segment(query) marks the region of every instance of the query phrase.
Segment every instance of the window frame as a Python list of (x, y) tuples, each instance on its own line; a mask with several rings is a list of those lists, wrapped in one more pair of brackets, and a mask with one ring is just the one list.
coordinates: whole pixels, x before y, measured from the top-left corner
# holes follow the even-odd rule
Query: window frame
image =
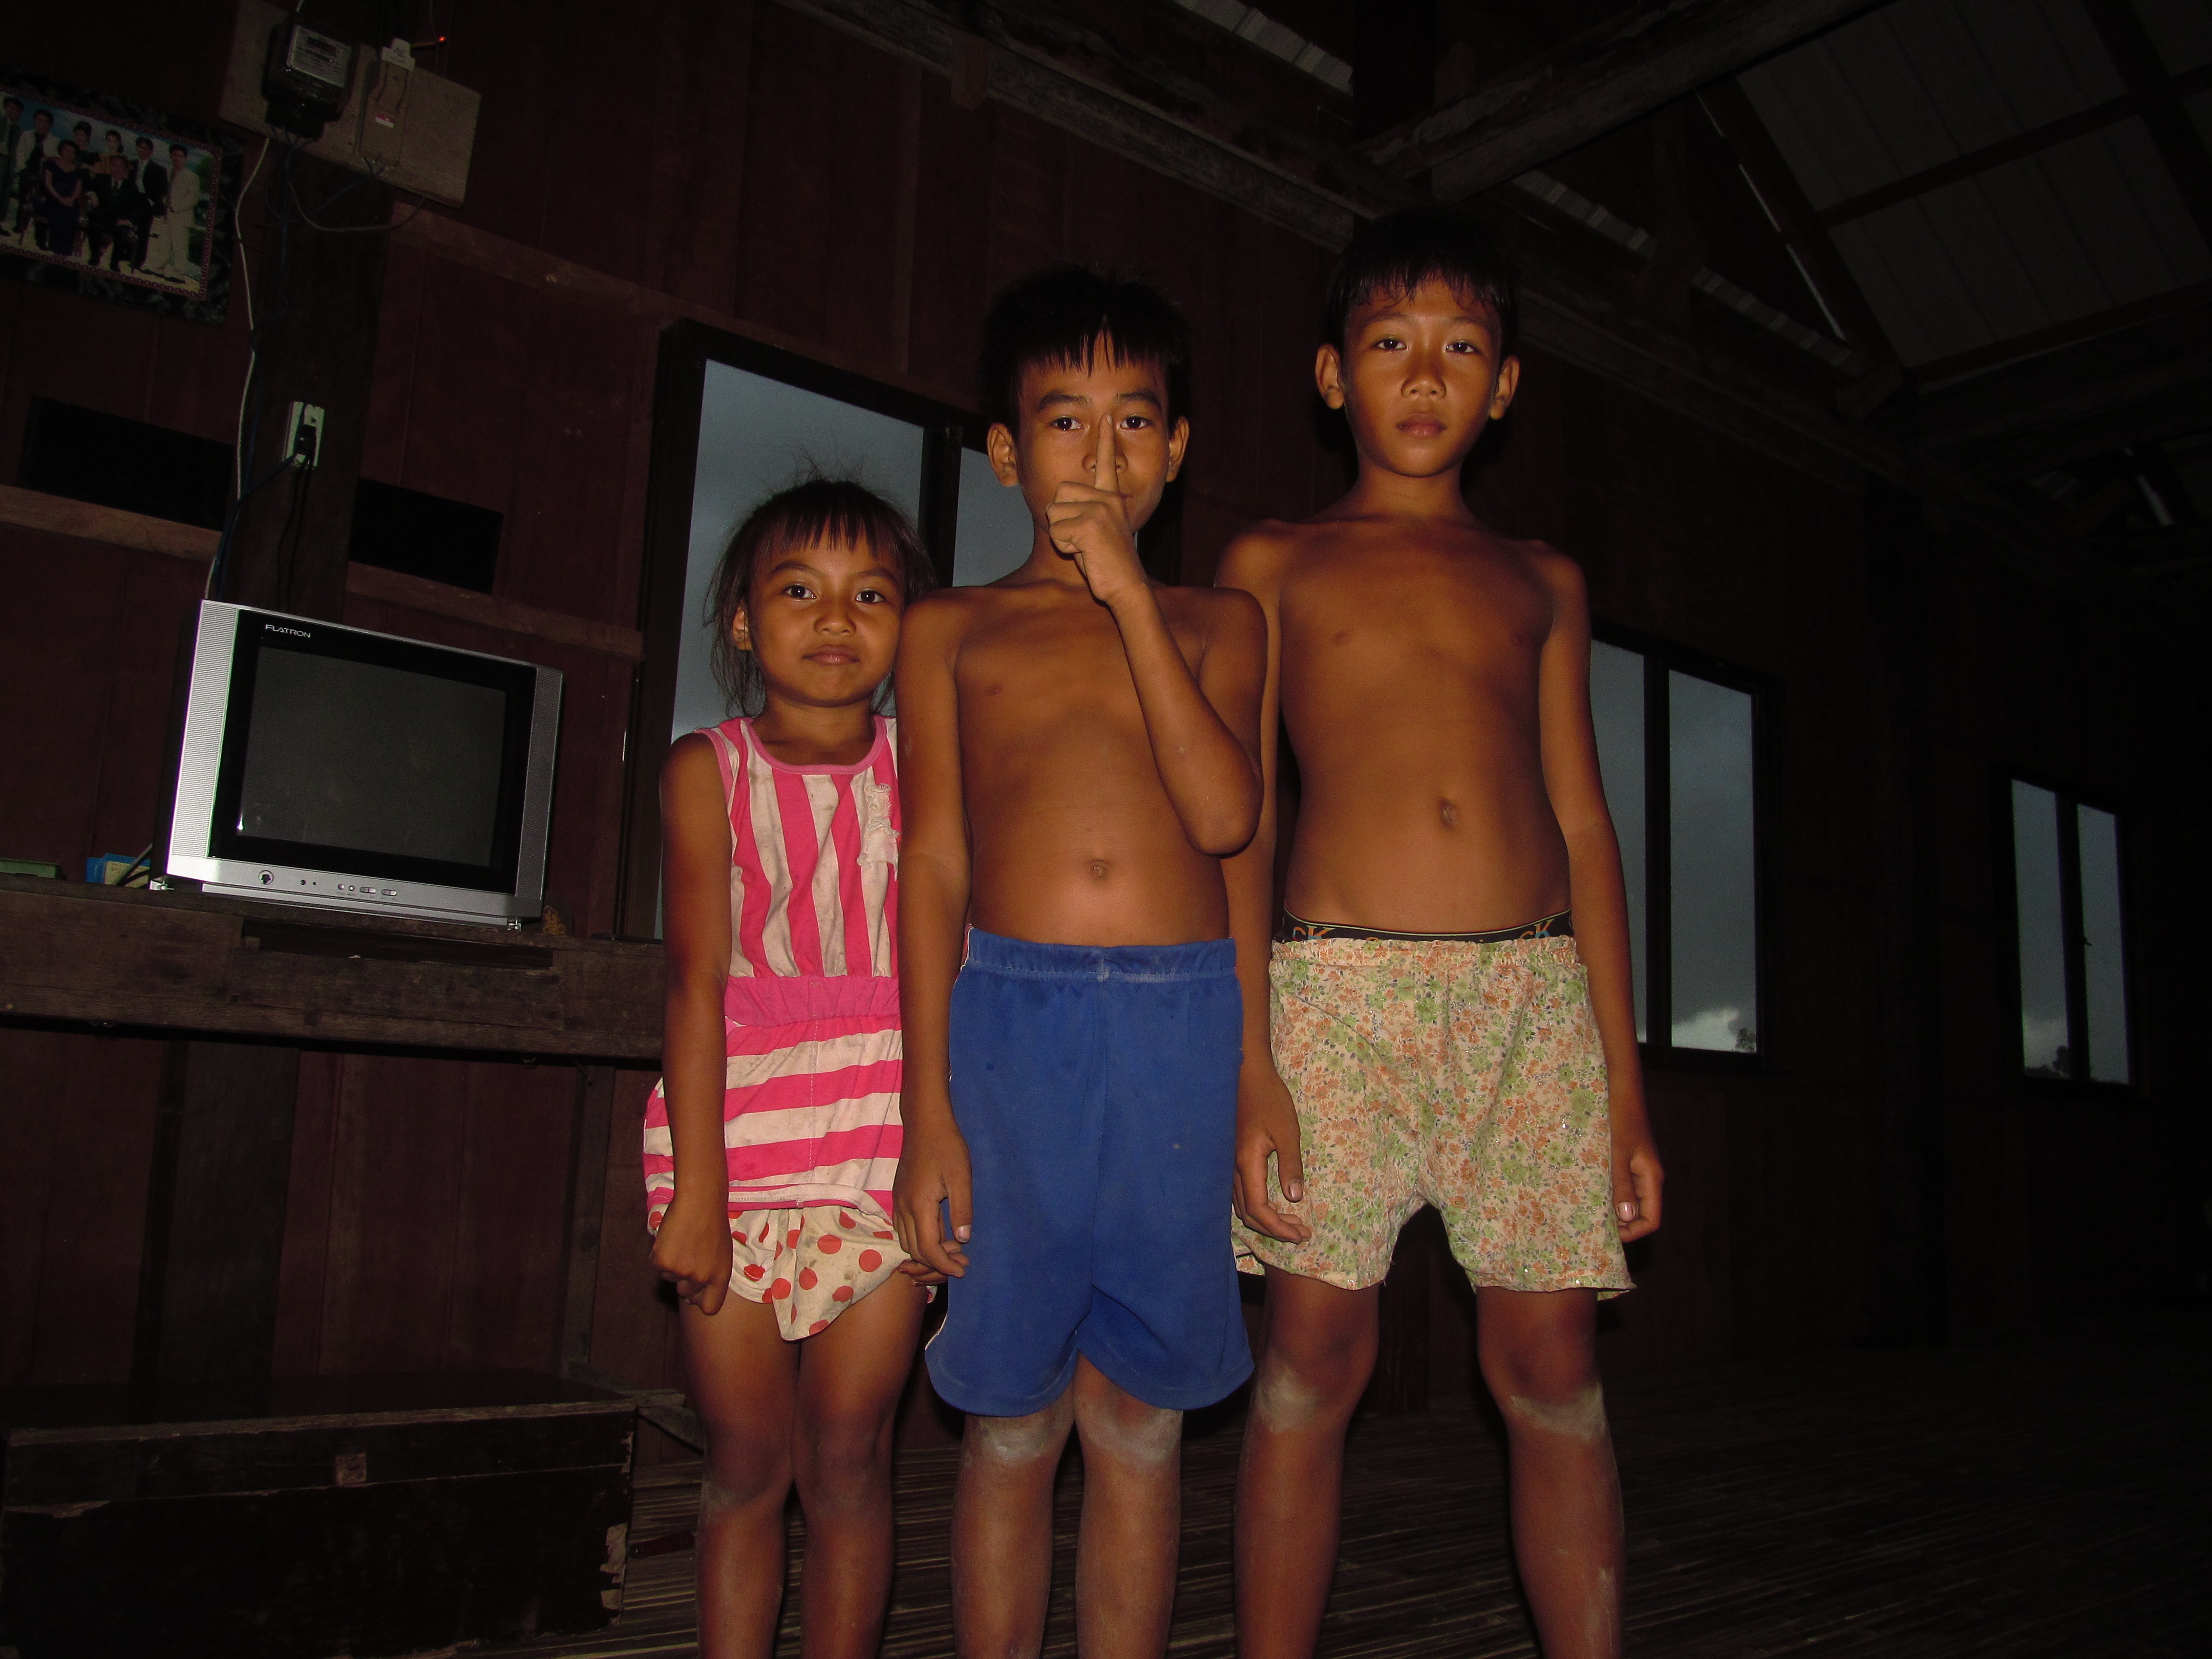
[[(1778, 793), (1781, 687), (1777, 680), (1705, 653), (1593, 617), (1592, 641), (1640, 654), (1644, 661), (1645, 925), (1645, 1037), (1638, 1046), (1646, 1069), (1771, 1076), (1781, 1072), (1784, 1027), (1777, 969), (1779, 940), (1768, 821)], [(1670, 716), (1671, 692), (1667, 675), (1674, 670), (1746, 695), (1751, 699), (1753, 782), (1752, 819), (1754, 975), (1759, 1047), (1753, 1054), (1676, 1047), (1672, 1041), (1673, 928)]]
[[(2005, 946), (1996, 953), (2008, 976), (2001, 1003), (2009, 1015), (2005, 1025), (2008, 1073), (2027, 1098), (2120, 1101), (2142, 1100), (2142, 1044), (2136, 1002), (2136, 943), (2130, 894), (2132, 813), (2111, 797), (2077, 789), (2033, 767), (2000, 765), (1994, 773), (1995, 845)], [(2078, 808), (2105, 811), (2113, 818), (2120, 915), (2124, 1016), (2128, 1081), (2099, 1080), (2084, 1074), (2059, 1078), (2035, 1076), (2027, 1070), (2021, 1042), (2024, 1006), (2018, 865), (2012, 787), (2017, 782), (2045, 791), (2057, 799), (2062, 942), (2069, 1056), (2086, 1056), (2094, 1066), (2094, 1047), (2090, 1039)]]
[(656, 939), (661, 854), (658, 785), (674, 706), (679, 657), (687, 621), (684, 611), (702, 404), (708, 362), (716, 362), (921, 427), (924, 434), (923, 471), (917, 527), (941, 586), (952, 583), (963, 449), (982, 450), (986, 424), (969, 411), (755, 339), (690, 319), (678, 319), (662, 330), (659, 343), (639, 606), (644, 653), (634, 668), (623, 759), (623, 801), (615, 915), (617, 937)]

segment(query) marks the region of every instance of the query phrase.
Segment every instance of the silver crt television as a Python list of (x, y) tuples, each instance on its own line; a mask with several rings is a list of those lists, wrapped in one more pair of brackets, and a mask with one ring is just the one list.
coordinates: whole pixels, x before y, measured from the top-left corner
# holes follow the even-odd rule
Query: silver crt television
[(562, 684), (561, 673), (542, 666), (231, 604), (205, 601), (199, 610), (173, 750), (173, 784), (155, 861), (162, 884), (332, 908), (512, 927), (540, 915)]

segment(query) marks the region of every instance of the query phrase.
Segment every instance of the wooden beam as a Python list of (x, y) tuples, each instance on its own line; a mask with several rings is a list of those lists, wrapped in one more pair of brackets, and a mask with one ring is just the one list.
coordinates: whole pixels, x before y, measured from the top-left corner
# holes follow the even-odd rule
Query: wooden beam
[(1321, 141), (1232, 101), (1177, 69), (1130, 55), (1107, 37), (1060, 15), (975, 0), (954, 9), (922, 0), (781, 0), (781, 4), (935, 71), (975, 94), (975, 40), (991, 47), (981, 89), (989, 98), (1036, 117), (1218, 199), (1226, 200), (1325, 247), (1348, 241), (1357, 219), (1425, 199), (1425, 194), (1347, 149)]
[[(250, 495), (237, 508), (213, 598), (336, 622), (343, 612), (355, 493), (363, 450), (393, 197), (390, 187), (309, 155), (270, 153), (255, 201), (264, 209), (249, 258), (263, 307), (257, 334), (252, 419), (247, 427)], [(317, 404), (326, 412), (315, 463), (309, 468), (283, 467), (293, 404)], [(272, 204), (289, 208), (293, 222), (281, 234), (267, 216)]]
[[(1828, 228), (1856, 220), (2094, 132), (2138, 114), (2141, 107), (2134, 95), (2124, 95), (2038, 126), (1836, 203), (1819, 211), (1819, 222)], [(2212, 64), (2173, 79), (2176, 95), (2186, 98), (2212, 88)]]
[(659, 1054), (664, 992), (659, 945), (596, 940), (279, 906), (179, 890), (150, 892), (0, 875), (0, 1016), (268, 1039), (652, 1063)]
[(355, 562), (347, 567), (345, 585), (348, 594), (550, 642), (579, 647), (629, 662), (641, 660), (644, 652), (642, 634), (637, 629), (545, 609)]
[(172, 1166), (154, 1176), (168, 1188), (168, 1237), (155, 1243), (162, 1257), (156, 1352), (137, 1357), (136, 1368), (161, 1386), (267, 1376), (273, 1352), (300, 1051), (291, 1044), (195, 1040), (184, 1044), (183, 1078)]
[(2212, 157), (2131, 0), (2084, 0), (2084, 6), (2125, 87), (2135, 100), (2160, 156), (2206, 245), (2212, 246)]
[(571, 1376), (573, 1367), (589, 1365), (595, 1314), (612, 1103), (617, 1073), (609, 1066), (578, 1066), (569, 1175), (568, 1182), (563, 1275), (563, 1312), (552, 1366), (555, 1375)]
[(2041, 418), (2008, 432), (1993, 434), (1966, 442), (1930, 447), (1930, 451), (1994, 483), (2027, 478), (2128, 448), (2169, 442), (2202, 433), (2212, 425), (2212, 367), (2201, 358), (2172, 380), (2151, 370), (2119, 384), (2099, 387), (2074, 410), (2045, 408)]
[[(1892, 428), (1899, 435), (1936, 453), (1961, 448), (2100, 416), (2114, 409), (2212, 380), (2212, 303), (2190, 312), (2150, 319), (2131, 328), (1986, 374), (1923, 397)], [(2212, 426), (2212, 398), (2203, 404), (2200, 424)]]
[(1729, 147), (1799, 263), (1802, 271), (1851, 345), (1862, 355), (1862, 375), (1872, 375), (1897, 362), (1897, 355), (1881, 324), (1747, 94), (1733, 77), (1715, 82), (1698, 94), (1700, 104)]
[(1363, 148), (1379, 166), (1406, 176), (1432, 170), (1434, 193), (1440, 200), (1459, 200), (1489, 188), (1668, 102), (1868, 10), (1872, 0), (1641, 0), (1625, 10), (1413, 124)]
[(1923, 385), (1933, 385), (2118, 332), (2157, 319), (2194, 312), (2212, 305), (2212, 280), (1998, 341), (1915, 366), (1915, 374)]
[(0, 523), (137, 550), (206, 562), (212, 559), (220, 538), (218, 532), (128, 511), (78, 501), (11, 485), (0, 485)]
[[(345, 573), (345, 591), (349, 595), (555, 643), (580, 647), (626, 660), (639, 661), (643, 656), (642, 635), (638, 629), (563, 613), (371, 566), (349, 562)], [(0, 523), (203, 563), (212, 560), (220, 538), (215, 531), (0, 484)]]

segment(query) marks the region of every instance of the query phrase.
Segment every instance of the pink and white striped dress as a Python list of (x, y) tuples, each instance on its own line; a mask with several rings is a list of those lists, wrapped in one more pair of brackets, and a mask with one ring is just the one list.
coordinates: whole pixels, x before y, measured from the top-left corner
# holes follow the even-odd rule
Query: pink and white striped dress
[[(732, 830), (731, 957), (725, 995), (726, 1063), (724, 1120), (728, 1208), (735, 1249), (731, 1290), (775, 1307), (786, 1337), (811, 1335), (888, 1275), (903, 1258), (890, 1230), (891, 1189), (902, 1138), (896, 927), (899, 818), (894, 721), (878, 715), (872, 750), (855, 764), (791, 766), (769, 754), (744, 718), (704, 730), (719, 762)], [(657, 1231), (675, 1192), (675, 1170), (665, 1097), (658, 1085), (647, 1107), (642, 1152), (650, 1227)]]

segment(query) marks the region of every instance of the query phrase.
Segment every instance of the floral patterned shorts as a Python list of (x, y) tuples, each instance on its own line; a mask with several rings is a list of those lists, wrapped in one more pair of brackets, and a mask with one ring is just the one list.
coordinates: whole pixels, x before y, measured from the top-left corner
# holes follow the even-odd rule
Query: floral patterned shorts
[(827, 1204), (772, 1210), (745, 1211), (731, 1217), (733, 1250), (731, 1291), (766, 1305), (776, 1315), (781, 1335), (792, 1341), (823, 1332), (839, 1314), (885, 1281), (907, 1258), (886, 1218), (868, 1209)]
[(1273, 1059), (1298, 1111), (1306, 1197), (1289, 1206), (1271, 1171), (1271, 1201), (1313, 1228), (1304, 1244), (1284, 1244), (1235, 1223), (1240, 1268), (1257, 1273), (1264, 1264), (1347, 1288), (1364, 1288), (1384, 1278), (1401, 1226), (1425, 1202), (1443, 1213), (1453, 1253), (1477, 1285), (1536, 1291), (1591, 1286), (1608, 1296), (1632, 1287), (1611, 1212), (1612, 1156), (1604, 1054), (1589, 1000), (1586, 974), (1571, 937), (1493, 943), (1324, 938), (1276, 945), (1271, 967)]

